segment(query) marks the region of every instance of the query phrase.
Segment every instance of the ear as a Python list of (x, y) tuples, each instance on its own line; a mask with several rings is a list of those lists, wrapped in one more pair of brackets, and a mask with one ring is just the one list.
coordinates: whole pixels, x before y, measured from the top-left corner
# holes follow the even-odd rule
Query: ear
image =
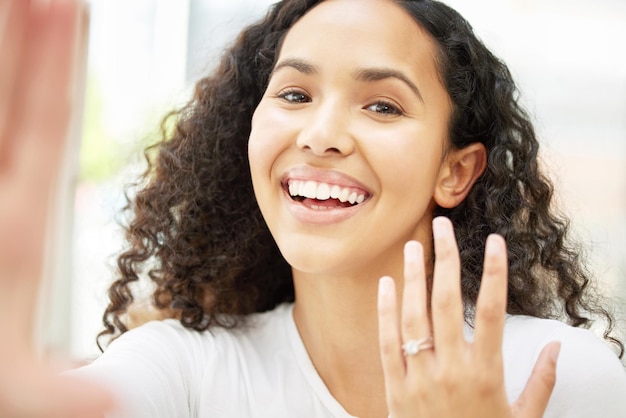
[(474, 143), (464, 148), (451, 150), (446, 156), (442, 164), (434, 194), (435, 202), (440, 206), (446, 208), (452, 208), (458, 206), (465, 198), (478, 178), (482, 175), (486, 167), (487, 159), (487, 153), (483, 144), (479, 143)]

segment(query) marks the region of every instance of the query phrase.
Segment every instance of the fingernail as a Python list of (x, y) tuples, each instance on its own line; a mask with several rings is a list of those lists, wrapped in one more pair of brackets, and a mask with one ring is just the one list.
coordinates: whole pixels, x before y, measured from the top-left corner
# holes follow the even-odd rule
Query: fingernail
[(446, 218), (441, 216), (433, 219), (432, 223), (433, 229), (433, 237), (438, 238), (445, 237), (449, 232), (450, 221)]
[(418, 253), (420, 244), (416, 241), (409, 241), (405, 244), (404, 249), (404, 256), (406, 262), (406, 260), (410, 260), (412, 261), (417, 259), (418, 257)]
[(487, 237), (485, 250), (486, 254), (491, 255), (497, 255), (501, 254), (504, 250), (503, 245), (503, 241), (502, 237), (496, 234), (492, 234)]
[(379, 283), (379, 295), (387, 295), (392, 293), (393, 285), (393, 279), (388, 276), (384, 276), (380, 278)]

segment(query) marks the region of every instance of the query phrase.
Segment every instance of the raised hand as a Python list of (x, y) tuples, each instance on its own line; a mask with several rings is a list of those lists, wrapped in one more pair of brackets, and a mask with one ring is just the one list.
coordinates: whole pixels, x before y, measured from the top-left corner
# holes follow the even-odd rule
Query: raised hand
[(62, 157), (72, 105), (72, 74), (77, 28), (82, 8), (79, 2), (71, 0), (0, 0), (0, 336), (0, 417), (99, 417), (111, 402), (109, 395), (96, 386), (67, 377), (59, 378), (58, 373), (38, 358), (32, 340), (34, 315), (42, 270), (46, 226), (49, 204)]
[(379, 293), (379, 337), (385, 378), (388, 409), (392, 418), (412, 417), (433, 418), (541, 418), (546, 408), (555, 382), (556, 361), (559, 349), (558, 343), (548, 344), (539, 356), (532, 374), (523, 392), (513, 404), (509, 404), (505, 393), (502, 353), (502, 343), (507, 297), (507, 260), (505, 243), (502, 237), (495, 235), (489, 237), (486, 244), (483, 277), (476, 309), (474, 342), (467, 342), (463, 334), (464, 312), (461, 295), (459, 255), (451, 223), (447, 218), (436, 218), (433, 222), (436, 257), (429, 315), (423, 252), (421, 245), (413, 241), (406, 244), (402, 311), (399, 319), (394, 281), (388, 277), (381, 278)]

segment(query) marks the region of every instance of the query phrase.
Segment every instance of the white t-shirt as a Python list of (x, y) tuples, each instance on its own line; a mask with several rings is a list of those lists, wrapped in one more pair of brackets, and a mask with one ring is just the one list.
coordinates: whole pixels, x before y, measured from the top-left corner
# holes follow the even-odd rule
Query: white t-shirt
[[(111, 416), (128, 418), (265, 417), (269, 418), (320, 417), (351, 417), (330, 393), (310, 361), (293, 319), (291, 304), (284, 304), (269, 312), (254, 315), (249, 327), (236, 330), (218, 328), (203, 332), (185, 329), (177, 320), (154, 321), (126, 333), (118, 339), (92, 364), (76, 371), (76, 375), (98, 380), (109, 386), (124, 409)], [(556, 321), (520, 316), (507, 318), (503, 346), (506, 391), (510, 400), (516, 399), (524, 387), (540, 351), (549, 341), (560, 340), (562, 345), (557, 367), (557, 382), (544, 418), (626, 418), (626, 372), (614, 353), (590, 331), (573, 328)]]

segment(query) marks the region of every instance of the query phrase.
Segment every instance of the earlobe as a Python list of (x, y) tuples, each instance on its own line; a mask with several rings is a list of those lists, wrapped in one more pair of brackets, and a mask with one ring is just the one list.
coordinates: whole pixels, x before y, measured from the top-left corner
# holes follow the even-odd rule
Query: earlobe
[(478, 178), (482, 175), (486, 167), (487, 159), (487, 153), (483, 144), (479, 143), (474, 143), (464, 148), (450, 151), (446, 157), (442, 165), (434, 195), (435, 202), (440, 206), (446, 208), (452, 208), (458, 206), (465, 198)]

